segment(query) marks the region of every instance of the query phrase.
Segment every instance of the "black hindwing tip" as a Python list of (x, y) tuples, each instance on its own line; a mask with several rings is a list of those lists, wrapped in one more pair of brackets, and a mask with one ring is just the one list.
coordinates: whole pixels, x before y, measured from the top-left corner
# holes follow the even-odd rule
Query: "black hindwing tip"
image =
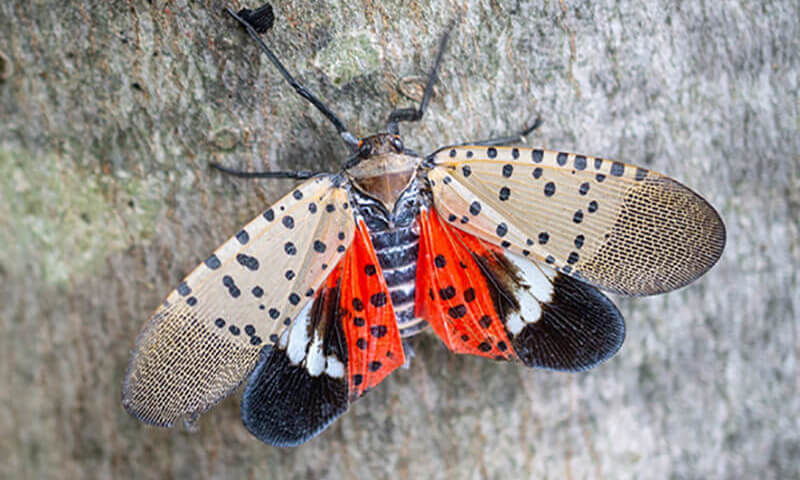
[(292, 365), (285, 351), (267, 346), (262, 349), (260, 358), (248, 382), (242, 399), (241, 412), (243, 424), (252, 434), (265, 443), (280, 447), (290, 447), (299, 445), (316, 436), (347, 410), (349, 405), (347, 384), (344, 378), (333, 378), (323, 373), (317, 376), (311, 376), (308, 370), (302, 365)]
[(625, 336), (625, 324), (622, 315), (613, 303), (597, 288), (562, 274), (557, 274), (553, 282), (554, 292), (551, 302), (542, 304), (542, 313), (539, 320), (526, 326), (520, 333), (515, 336), (512, 342), (518, 356), (527, 366), (559, 371), (576, 372), (588, 370), (611, 358), (622, 346)]

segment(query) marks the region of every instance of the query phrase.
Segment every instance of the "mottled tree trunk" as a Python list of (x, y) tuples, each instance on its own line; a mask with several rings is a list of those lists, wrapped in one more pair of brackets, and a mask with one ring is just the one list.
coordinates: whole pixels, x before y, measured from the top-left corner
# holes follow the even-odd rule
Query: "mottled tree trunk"
[(127, 415), (120, 405), (120, 384), (135, 336), (150, 313), (190, 268), (290, 186), (290, 181), (245, 181), (209, 170), (210, 160), (245, 169), (338, 169), (346, 153), (334, 130), (316, 110), (295, 95), (216, 1), (6, 1), (0, 4), (0, 204), (0, 399), (0, 476), (7, 478), (171, 477), (266, 478), (582, 478), (675, 477), (786, 478), (800, 476), (800, 340), (798, 336), (800, 245), (800, 168), (798, 58), (800, 8), (795, 0), (664, 1), (368, 1), (276, 0), (276, 27), (265, 36), (293, 72), (331, 105), (358, 136), (380, 130), (393, 106), (412, 106), (433, 59), (438, 38), (450, 20), (458, 18), (433, 101), (423, 123), (402, 126), (406, 146), (425, 153), (441, 145), (510, 133), (541, 114), (544, 123), (527, 144), (616, 158), (667, 173), (700, 192), (718, 208), (727, 224), (729, 243), (721, 262), (696, 284), (664, 296), (617, 300), (629, 324), (626, 344), (616, 357), (590, 372), (569, 375), (451, 355), (432, 335), (417, 336), (411, 369), (397, 371), (318, 438), (291, 451), (260, 444), (240, 425), (236, 394), (199, 419), (197, 432), (148, 428)]

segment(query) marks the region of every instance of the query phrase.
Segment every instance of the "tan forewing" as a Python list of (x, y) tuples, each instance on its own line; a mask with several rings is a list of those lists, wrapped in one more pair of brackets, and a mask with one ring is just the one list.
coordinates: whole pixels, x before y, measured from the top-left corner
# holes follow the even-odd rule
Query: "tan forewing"
[(336, 186), (334, 177), (320, 176), (307, 181), (248, 224), (236, 235), (226, 242), (192, 272), (155, 312), (141, 333), (131, 359), (123, 386), (123, 404), (130, 413), (144, 421), (155, 425), (168, 426), (181, 416), (199, 414), (227, 395), (240, 384), (253, 368), (263, 345), (274, 342), (280, 332), (313, 297), (314, 293), (342, 257), (354, 237), (354, 222), (346, 190)]
[(707, 271), (720, 258), (725, 242), (725, 228), (717, 212), (701, 197), (676, 181), (655, 172), (623, 163), (569, 153), (512, 147), (461, 146), (442, 150), (433, 155), (434, 166), (428, 173), (435, 205), (441, 216), (458, 228), (534, 260), (550, 264), (561, 272), (613, 292), (634, 295), (662, 293), (686, 285)]

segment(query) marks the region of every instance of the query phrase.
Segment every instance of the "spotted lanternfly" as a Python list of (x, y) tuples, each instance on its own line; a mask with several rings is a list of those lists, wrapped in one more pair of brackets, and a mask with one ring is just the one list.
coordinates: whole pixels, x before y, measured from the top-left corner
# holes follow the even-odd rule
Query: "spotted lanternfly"
[(398, 133), (398, 122), (420, 120), (429, 100), (448, 37), (443, 37), (420, 107), (393, 111), (386, 132), (357, 140), (334, 113), (291, 77), (249, 22), (265, 27), (258, 10), (244, 17), (227, 10), (245, 28), (285, 79), (332, 122), (352, 152), (339, 173), (285, 172), (245, 173), (218, 168), (241, 176), (297, 178), (307, 180), (248, 224), (197, 267), (155, 312), (140, 334), (123, 384), (123, 405), (134, 417), (153, 425), (170, 426), (180, 418), (195, 418), (247, 381), (241, 407), (245, 427), (263, 442), (279, 446), (295, 446), (317, 435), (359, 398), (407, 360), (403, 339), (431, 328), (451, 351), (522, 363), (530, 367), (573, 372), (592, 368), (618, 352), (626, 333), (622, 315), (600, 289), (627, 295), (659, 294), (687, 285), (708, 270), (721, 257), (726, 233), (720, 217), (705, 200), (676, 181), (649, 170), (614, 161), (569, 153), (510, 146), (519, 136), (441, 148), (424, 158), (405, 147)]

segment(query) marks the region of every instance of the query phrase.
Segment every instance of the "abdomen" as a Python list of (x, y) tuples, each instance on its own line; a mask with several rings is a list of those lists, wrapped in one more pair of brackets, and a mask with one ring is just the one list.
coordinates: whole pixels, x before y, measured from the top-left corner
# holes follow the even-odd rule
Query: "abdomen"
[(406, 337), (411, 336), (421, 331), (427, 323), (422, 320), (415, 318), (415, 286), (419, 241), (419, 236), (415, 231), (415, 225), (413, 221), (410, 225), (369, 232), (388, 287), (401, 336)]
[(415, 288), (419, 243), (417, 220), (420, 207), (420, 198), (416, 178), (400, 196), (393, 212), (389, 213), (380, 202), (355, 190), (352, 193), (355, 205), (364, 219), (389, 291), (401, 336), (408, 337), (420, 332), (428, 323), (415, 317)]

